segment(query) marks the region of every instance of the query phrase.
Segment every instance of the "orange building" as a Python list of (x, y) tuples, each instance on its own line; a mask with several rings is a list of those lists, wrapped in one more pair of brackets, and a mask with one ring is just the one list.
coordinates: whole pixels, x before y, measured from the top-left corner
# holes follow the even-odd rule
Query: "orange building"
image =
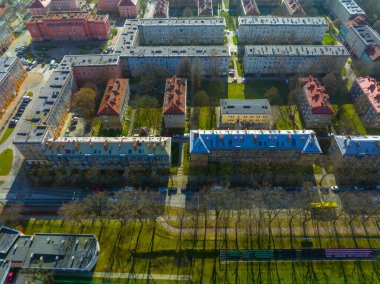
[(108, 15), (97, 15), (93, 16), (90, 12), (64, 12), (62, 13), (50, 13), (46, 15), (31, 18), (26, 25), (34, 41), (40, 41), (51, 40), (55, 41), (68, 40), (107, 40), (111, 30), (110, 20)]

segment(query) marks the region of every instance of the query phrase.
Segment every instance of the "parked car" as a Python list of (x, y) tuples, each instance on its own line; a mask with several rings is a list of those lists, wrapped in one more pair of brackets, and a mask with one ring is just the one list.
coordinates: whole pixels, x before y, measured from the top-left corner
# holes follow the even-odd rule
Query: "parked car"
[(166, 193), (168, 189), (165, 187), (160, 187), (159, 190), (160, 193)]

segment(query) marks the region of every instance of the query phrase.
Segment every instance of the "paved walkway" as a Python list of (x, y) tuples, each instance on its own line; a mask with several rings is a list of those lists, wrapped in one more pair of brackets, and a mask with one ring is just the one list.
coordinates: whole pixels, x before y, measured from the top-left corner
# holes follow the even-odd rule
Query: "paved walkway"
[(142, 280), (158, 280), (179, 281), (191, 281), (192, 279), (190, 275), (186, 275), (166, 274), (142, 274), (126, 273), (122, 273), (100, 272), (94, 272), (92, 276), (94, 278), (116, 279)]

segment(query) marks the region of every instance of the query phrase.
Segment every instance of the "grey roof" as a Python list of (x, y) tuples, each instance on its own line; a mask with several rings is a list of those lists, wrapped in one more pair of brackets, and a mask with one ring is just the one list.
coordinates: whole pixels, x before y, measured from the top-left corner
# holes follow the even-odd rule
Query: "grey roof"
[(269, 102), (267, 99), (261, 99), (243, 100), (221, 99), (220, 102), (221, 114), (271, 114), (271, 110)]
[(138, 22), (138, 26), (202, 26), (209, 25), (213, 26), (220, 25), (224, 26), (226, 25), (225, 18), (221, 17), (213, 17), (215, 18), (210, 17), (206, 18), (199, 17), (196, 17), (192, 18), (153, 18), (139, 19)]
[(244, 17), (239, 17), (238, 20), (239, 26), (242, 25), (299, 25), (303, 26), (307, 25), (316, 26), (328, 26), (327, 21), (322, 17), (280, 17), (266, 16), (252, 17), (246, 16)]
[(0, 73), (7, 73), (11, 67), (16, 61), (17, 63), (18, 58), (16, 57), (0, 57)]
[(338, 0), (341, 4), (347, 11), (349, 14), (354, 15), (360, 14), (365, 15), (365, 13), (362, 9), (355, 1), (351, 0)]
[(349, 56), (349, 52), (347, 50), (344, 46), (331, 46), (309, 45), (250, 45), (245, 46), (245, 53), (249, 56), (302, 56), (311, 56), (336, 55)]
[(62, 60), (59, 66), (58, 71), (69, 71), (71, 67), (78, 66), (87, 66), (108, 65), (118, 65), (119, 61), (119, 56), (113, 55), (66, 55)]
[(370, 27), (367, 25), (354, 25), (356, 26), (351, 26), (351, 27), (353, 30), (361, 39), (366, 45), (380, 45), (380, 38), (378, 34)]
[(371, 156), (375, 155), (380, 156), (380, 136), (333, 136), (339, 148), (342, 155), (347, 156)]
[(0, 259), (3, 258), (3, 257), (9, 250), (18, 237), (19, 236), (19, 232), (6, 227), (0, 227)]

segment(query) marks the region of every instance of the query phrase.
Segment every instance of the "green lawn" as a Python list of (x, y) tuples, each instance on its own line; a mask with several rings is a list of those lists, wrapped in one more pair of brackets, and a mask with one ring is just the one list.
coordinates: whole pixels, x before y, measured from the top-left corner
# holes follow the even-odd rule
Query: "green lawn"
[(186, 175), (190, 174), (189, 173), (190, 156), (189, 151), (189, 144), (190, 143), (187, 142), (183, 143), (184, 158), (183, 161), (183, 173)]
[[(288, 106), (284, 105), (282, 106), (272, 106), (272, 113), (277, 113), (278, 115), (277, 119), (275, 120), (276, 128), (279, 129), (295, 129), (293, 128), (299, 129), (303, 129), (302, 125), (298, 111), (298, 109), (295, 113), (295, 128), (290, 118), (289, 117), (288, 110)], [(294, 108), (297, 106), (291, 106)]]
[(271, 88), (271, 87), (275, 87), (277, 88), (280, 95), (277, 99), (272, 102), (271, 104), (278, 105), (285, 105), (287, 100), (287, 96), (289, 91), (288, 89), (288, 85), (282, 80), (251, 80), (245, 83), (245, 98), (248, 99), (256, 99), (265, 98), (265, 92)]
[(228, 99), (245, 99), (244, 93), (245, 87), (245, 85), (240, 83), (230, 83), (232, 84), (228, 84)]
[(236, 30), (235, 21), (233, 16), (232, 16), (227, 12), (223, 12), (222, 11), (221, 16), (225, 18), (226, 22), (226, 29), (229, 30)]
[(13, 159), (13, 152), (11, 149), (7, 149), (0, 153), (0, 176), (5, 176), (9, 174), (12, 167)]
[(324, 37), (323, 36), (322, 44), (325, 45), (336, 45), (337, 43), (337, 41), (332, 37), (330, 33), (326, 33)]
[(15, 128), (7, 128), (3, 134), (3, 135), (0, 140), (0, 144), (1, 144), (7, 140), (9, 136), (13, 133), (14, 129)]
[(233, 38), (233, 42), (236, 46), (238, 43), (238, 39), (237, 35), (234, 35)]
[(336, 113), (335, 117), (333, 120), (333, 124), (335, 127), (339, 127), (341, 129), (340, 133), (345, 135), (345, 132), (349, 132), (361, 135), (366, 135), (367, 133), (359, 117), (353, 104), (342, 104), (344, 105), (336, 106), (338, 105), (333, 105), (334, 109)]
[(216, 108), (210, 107), (193, 107), (192, 110), (192, 118), (193, 122), (191, 126), (192, 129), (200, 129), (205, 130), (216, 129), (216, 116), (214, 111), (212, 111)]
[[(42, 221), (32, 219), (27, 223), (25, 234), (42, 233), (85, 233), (94, 234), (98, 237), (100, 245), (100, 253), (97, 265), (95, 269), (96, 272), (123, 272), (161, 274), (176, 274), (191, 275), (193, 283), (379, 283), (380, 277), (378, 273), (380, 266), (379, 261), (335, 261), (255, 262), (232, 262), (226, 263), (219, 260), (219, 251), (226, 248), (230, 249), (277, 248), (289, 248), (291, 244), (295, 248), (301, 248), (301, 237), (277, 236), (270, 237), (263, 235), (241, 235), (236, 238), (234, 234), (228, 235), (221, 233), (206, 236), (200, 235), (197, 239), (192, 235), (175, 235), (163, 229), (160, 225), (147, 221), (141, 223), (132, 221), (122, 229), (116, 221), (105, 221), (103, 228), (99, 222), (92, 223), (86, 222), (82, 225), (60, 220), (48, 220)], [(314, 248), (353, 247), (379, 247), (379, 241), (375, 239), (359, 238), (340, 239), (335, 237), (320, 237), (316, 235), (313, 239)]]
[(154, 130), (160, 129), (162, 124), (162, 108), (160, 107), (158, 108), (144, 108), (138, 109), (136, 110), (135, 119), (133, 127), (134, 129), (138, 129), (142, 127), (146, 127), (151, 129)]

